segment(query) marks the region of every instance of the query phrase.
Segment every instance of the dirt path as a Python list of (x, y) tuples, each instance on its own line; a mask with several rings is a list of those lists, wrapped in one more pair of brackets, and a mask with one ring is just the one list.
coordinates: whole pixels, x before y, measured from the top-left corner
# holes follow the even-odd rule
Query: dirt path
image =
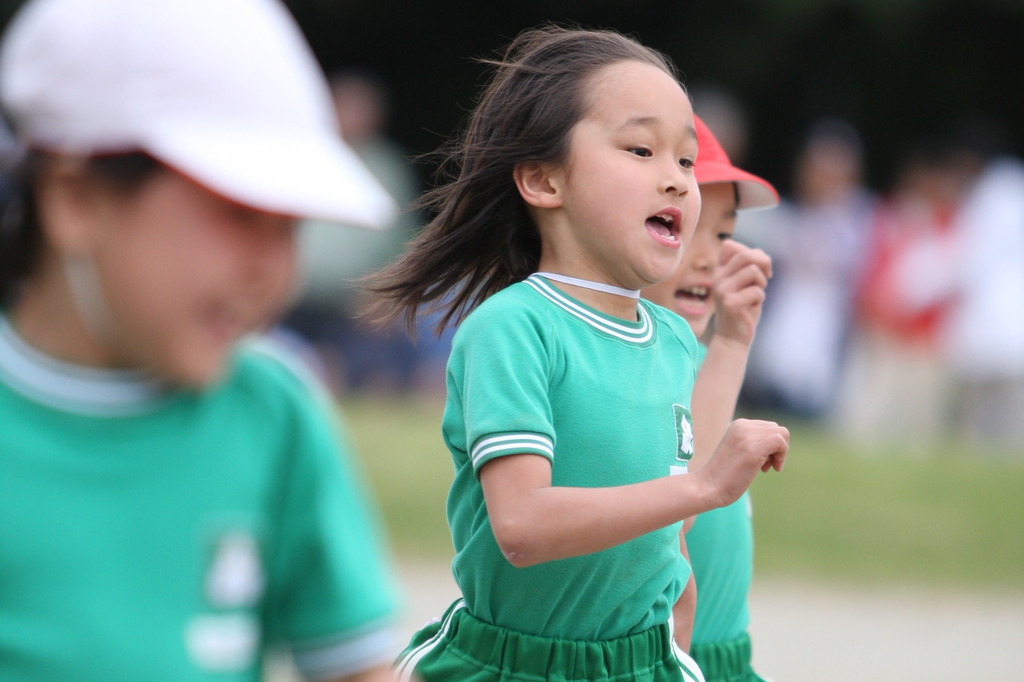
[[(776, 682), (957, 682), (1015, 682), (1024, 679), (1024, 592), (1003, 596), (920, 590), (862, 590), (818, 584), (796, 584), (762, 580), (756, 583), (751, 598), (752, 621), (751, 628), (756, 669)], [(438, 617), (458, 593), (445, 565), (402, 565), (399, 574), (409, 600), (403, 623), (409, 634), (432, 617)]]
[(917, 591), (877, 589), (869, 591), (823, 585), (797, 585), (760, 582), (751, 596), (752, 621), (751, 628), (758, 669), (778, 682), (851, 682), (869, 679), (878, 682), (947, 682), (959, 681), (1012, 682), (1024, 679), (1024, 592), (1002, 597), (959, 592)]

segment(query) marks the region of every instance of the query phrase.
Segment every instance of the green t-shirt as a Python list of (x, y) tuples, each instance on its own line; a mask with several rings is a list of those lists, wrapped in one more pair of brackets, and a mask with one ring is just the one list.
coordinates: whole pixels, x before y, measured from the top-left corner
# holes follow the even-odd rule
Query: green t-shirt
[(62, 364), (27, 347), (0, 314), (0, 634), (0, 678), (6, 682), (145, 680), (149, 682), (205, 680), (260, 680), (262, 659), (269, 647), (289, 646), (301, 671), (316, 676), (339, 675), (391, 660), (397, 649), (391, 574), (379, 541), (376, 516), (323, 399), (279, 359), (252, 345), (238, 352), (224, 382), (201, 393), (170, 392), (138, 373), (93, 370)]
[[(749, 623), (748, 597), (752, 580), (753, 560), (753, 537), (750, 496), (748, 491), (732, 504), (700, 514), (686, 535), (686, 540), (692, 572), (698, 588), (698, 596), (692, 636), (692, 644), (708, 644), (728, 642), (743, 636), (747, 631)], [(701, 344), (699, 350), (699, 366), (703, 364), (707, 349)]]
[(697, 582), (698, 594), (692, 639), (693, 644), (710, 644), (731, 641), (745, 635), (749, 624), (748, 597), (752, 579), (753, 555), (753, 539), (750, 497), (748, 492), (734, 503), (699, 515), (691, 529), (685, 535), (694, 578)]
[(639, 321), (630, 322), (605, 315), (563, 293), (544, 278), (535, 275), (492, 296), (466, 318), (454, 338), (448, 373), (448, 395), (442, 431), (454, 461), (455, 476), (448, 500), (448, 517), (456, 552), (452, 570), (472, 615), (487, 622), (529, 634), (565, 639), (600, 640), (624, 636), (666, 621), (688, 574), (679, 551), (677, 523), (604, 551), (519, 569), (506, 562), (491, 531), (477, 474), (481, 466), (494, 457), (531, 453), (550, 459), (554, 486), (602, 487), (629, 484), (683, 472), (693, 452), (689, 409), (698, 345), (685, 320), (644, 300), (638, 304)]

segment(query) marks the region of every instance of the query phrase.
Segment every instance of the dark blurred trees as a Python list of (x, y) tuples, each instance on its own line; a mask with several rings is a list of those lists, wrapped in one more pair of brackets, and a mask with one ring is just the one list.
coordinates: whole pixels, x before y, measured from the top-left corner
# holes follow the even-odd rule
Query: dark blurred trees
[[(310, 39), (326, 71), (357, 66), (378, 73), (393, 87), (392, 132), (414, 155), (432, 151), (461, 123), (486, 72), (474, 58), (491, 55), (521, 29), (550, 21), (619, 29), (672, 56), (688, 84), (716, 83), (735, 91), (747, 106), (752, 126), (748, 165), (787, 189), (790, 161), (807, 123), (820, 115), (844, 116), (865, 135), (870, 185), (886, 186), (898, 155), (921, 135), (940, 136), (958, 122), (982, 114), (1002, 124), (1010, 134), (1010, 149), (1024, 153), (1024, 0), (658, 0), (516, 0), (498, 4), (475, 0), (286, 0)], [(0, 22), (5, 22), (20, 0), (0, 0)]]
[(738, 93), (748, 108), (752, 126), (748, 165), (787, 188), (790, 159), (808, 122), (821, 115), (842, 116), (859, 128), (865, 136), (870, 183), (877, 187), (887, 184), (897, 155), (922, 133), (944, 132), (958, 121), (984, 113), (1016, 135), (1010, 143), (1019, 154), (1024, 123), (1024, 0), (772, 0), (520, 0), (504, 3), (457, 0), (288, 0), (326, 68), (360, 66), (379, 72), (394, 88), (393, 133), (414, 153), (431, 152), (463, 119), (486, 72), (473, 58), (490, 55), (521, 29), (550, 21), (611, 28), (635, 34), (644, 42), (671, 55), (689, 84), (717, 83)]

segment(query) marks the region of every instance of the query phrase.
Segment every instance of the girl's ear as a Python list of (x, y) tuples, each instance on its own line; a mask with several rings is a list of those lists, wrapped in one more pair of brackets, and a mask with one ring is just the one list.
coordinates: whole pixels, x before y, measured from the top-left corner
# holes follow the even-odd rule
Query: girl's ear
[(72, 159), (58, 158), (41, 174), (37, 192), (37, 210), (40, 226), (48, 243), (59, 252), (70, 254), (79, 253), (88, 249), (96, 202), (84, 169), (84, 162)]
[(515, 165), (513, 172), (514, 180), (521, 196), (528, 205), (538, 208), (557, 208), (561, 206), (563, 199), (559, 188), (560, 184), (551, 165), (539, 163), (524, 163)]

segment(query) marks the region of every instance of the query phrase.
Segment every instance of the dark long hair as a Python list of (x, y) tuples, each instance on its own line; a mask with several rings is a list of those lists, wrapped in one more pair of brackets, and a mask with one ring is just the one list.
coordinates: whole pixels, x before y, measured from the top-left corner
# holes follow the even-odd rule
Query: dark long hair
[[(38, 220), (36, 186), (41, 173), (53, 158), (45, 153), (32, 151), (27, 153), (7, 174), (5, 191), (0, 198), (0, 306), (5, 306), (12, 301), (22, 282), (31, 275), (43, 252), (43, 232)], [(89, 157), (84, 170), (105, 187), (117, 192), (128, 192), (137, 188), (163, 166), (149, 155), (138, 152), (132, 153)]]
[(520, 163), (564, 163), (568, 154), (570, 129), (587, 113), (587, 78), (607, 66), (624, 61), (638, 61), (656, 66), (676, 78), (676, 70), (665, 56), (621, 34), (611, 31), (548, 26), (524, 31), (511, 42), (499, 60), (482, 60), (496, 68), (472, 113), (463, 135), (441, 151), (440, 184), (422, 197), (419, 205), (435, 215), (396, 261), (363, 280), (367, 290), (376, 295), (364, 313), (380, 323), (403, 315), (411, 333), (421, 309), (441, 312), (436, 331), (458, 322), (489, 296), (536, 271), (541, 247), (538, 233), (513, 180), (513, 169)]

